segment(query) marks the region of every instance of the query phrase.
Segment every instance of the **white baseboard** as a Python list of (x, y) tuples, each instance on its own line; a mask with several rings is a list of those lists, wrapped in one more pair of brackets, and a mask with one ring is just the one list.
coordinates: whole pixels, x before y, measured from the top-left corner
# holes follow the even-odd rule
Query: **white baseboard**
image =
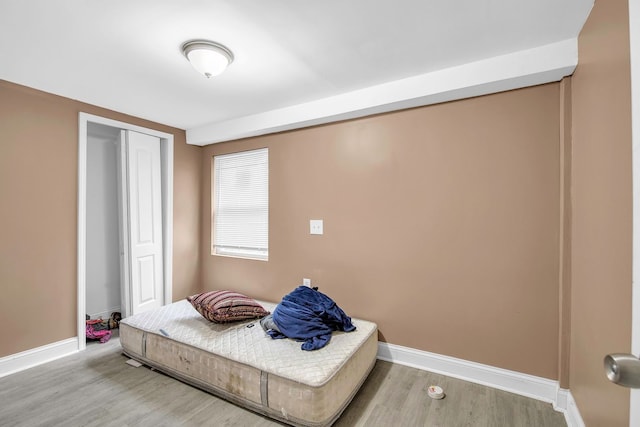
[(0, 358), (0, 378), (53, 360), (78, 352), (78, 339), (75, 337), (36, 348)]
[(121, 312), (120, 307), (115, 307), (105, 311), (101, 312), (92, 314), (89, 314), (90, 318), (93, 319), (97, 319), (101, 318), (104, 320), (108, 320), (113, 312)]
[(571, 393), (568, 392), (567, 406), (564, 412), (566, 421), (569, 427), (585, 427), (585, 424), (578, 409), (577, 405)]
[(412, 367), (456, 378), (551, 403), (556, 411), (563, 412), (569, 427), (584, 427), (581, 416), (569, 390), (561, 389), (557, 381), (486, 365), (452, 357), (387, 343), (378, 342), (378, 359)]
[(561, 412), (566, 412), (569, 404), (569, 399), (572, 398), (569, 390), (559, 388), (558, 391), (556, 401), (552, 402), (555, 410)]

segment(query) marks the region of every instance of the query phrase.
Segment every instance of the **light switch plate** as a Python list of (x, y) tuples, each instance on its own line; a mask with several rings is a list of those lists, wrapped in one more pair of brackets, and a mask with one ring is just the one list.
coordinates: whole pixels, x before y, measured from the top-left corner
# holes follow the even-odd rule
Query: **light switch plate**
[(323, 233), (323, 220), (310, 220), (310, 234), (314, 235), (322, 235)]

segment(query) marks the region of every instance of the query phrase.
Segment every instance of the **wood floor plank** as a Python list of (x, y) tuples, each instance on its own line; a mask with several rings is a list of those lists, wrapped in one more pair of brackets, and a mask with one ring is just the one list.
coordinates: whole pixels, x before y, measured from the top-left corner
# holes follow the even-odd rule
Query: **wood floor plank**
[[(36, 367), (0, 379), (0, 424), (5, 427), (63, 426), (67, 427), (178, 426), (265, 427), (285, 425), (237, 406), (146, 367), (135, 368), (125, 363), (127, 358), (122, 355), (117, 335), (107, 344), (90, 343), (86, 351)], [(485, 426), (566, 427), (563, 415), (553, 410), (550, 404), (456, 379), (387, 362), (377, 361), (373, 371), (335, 425), (339, 427), (365, 426), (370, 427), (407, 426), (452, 427), (467, 426), (480, 427)], [(446, 396), (441, 400), (432, 400), (427, 393), (428, 385), (438, 385), (444, 388)]]
[(406, 399), (401, 406), (401, 411), (404, 421), (407, 425), (420, 426), (425, 425), (431, 406), (431, 400), (428, 396), (428, 388), (430, 384), (430, 374), (424, 371), (415, 372), (413, 384)]

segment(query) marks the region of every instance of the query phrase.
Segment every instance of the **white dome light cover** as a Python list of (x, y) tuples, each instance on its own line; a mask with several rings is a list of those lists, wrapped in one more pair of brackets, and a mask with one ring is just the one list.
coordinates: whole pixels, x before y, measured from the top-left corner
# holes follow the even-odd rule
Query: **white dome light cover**
[(226, 69), (228, 65), (232, 63), (234, 58), (233, 54), (228, 48), (221, 44), (206, 40), (194, 40), (183, 43), (182, 47), (182, 52), (196, 70), (208, 78), (219, 75)]

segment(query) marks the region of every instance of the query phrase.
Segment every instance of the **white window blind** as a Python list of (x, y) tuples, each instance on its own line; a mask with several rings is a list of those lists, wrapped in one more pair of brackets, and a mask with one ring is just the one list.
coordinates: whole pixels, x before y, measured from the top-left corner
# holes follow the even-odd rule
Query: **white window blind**
[(213, 243), (213, 254), (226, 255), (267, 260), (268, 254), (268, 148), (250, 151), (214, 156), (214, 180)]

